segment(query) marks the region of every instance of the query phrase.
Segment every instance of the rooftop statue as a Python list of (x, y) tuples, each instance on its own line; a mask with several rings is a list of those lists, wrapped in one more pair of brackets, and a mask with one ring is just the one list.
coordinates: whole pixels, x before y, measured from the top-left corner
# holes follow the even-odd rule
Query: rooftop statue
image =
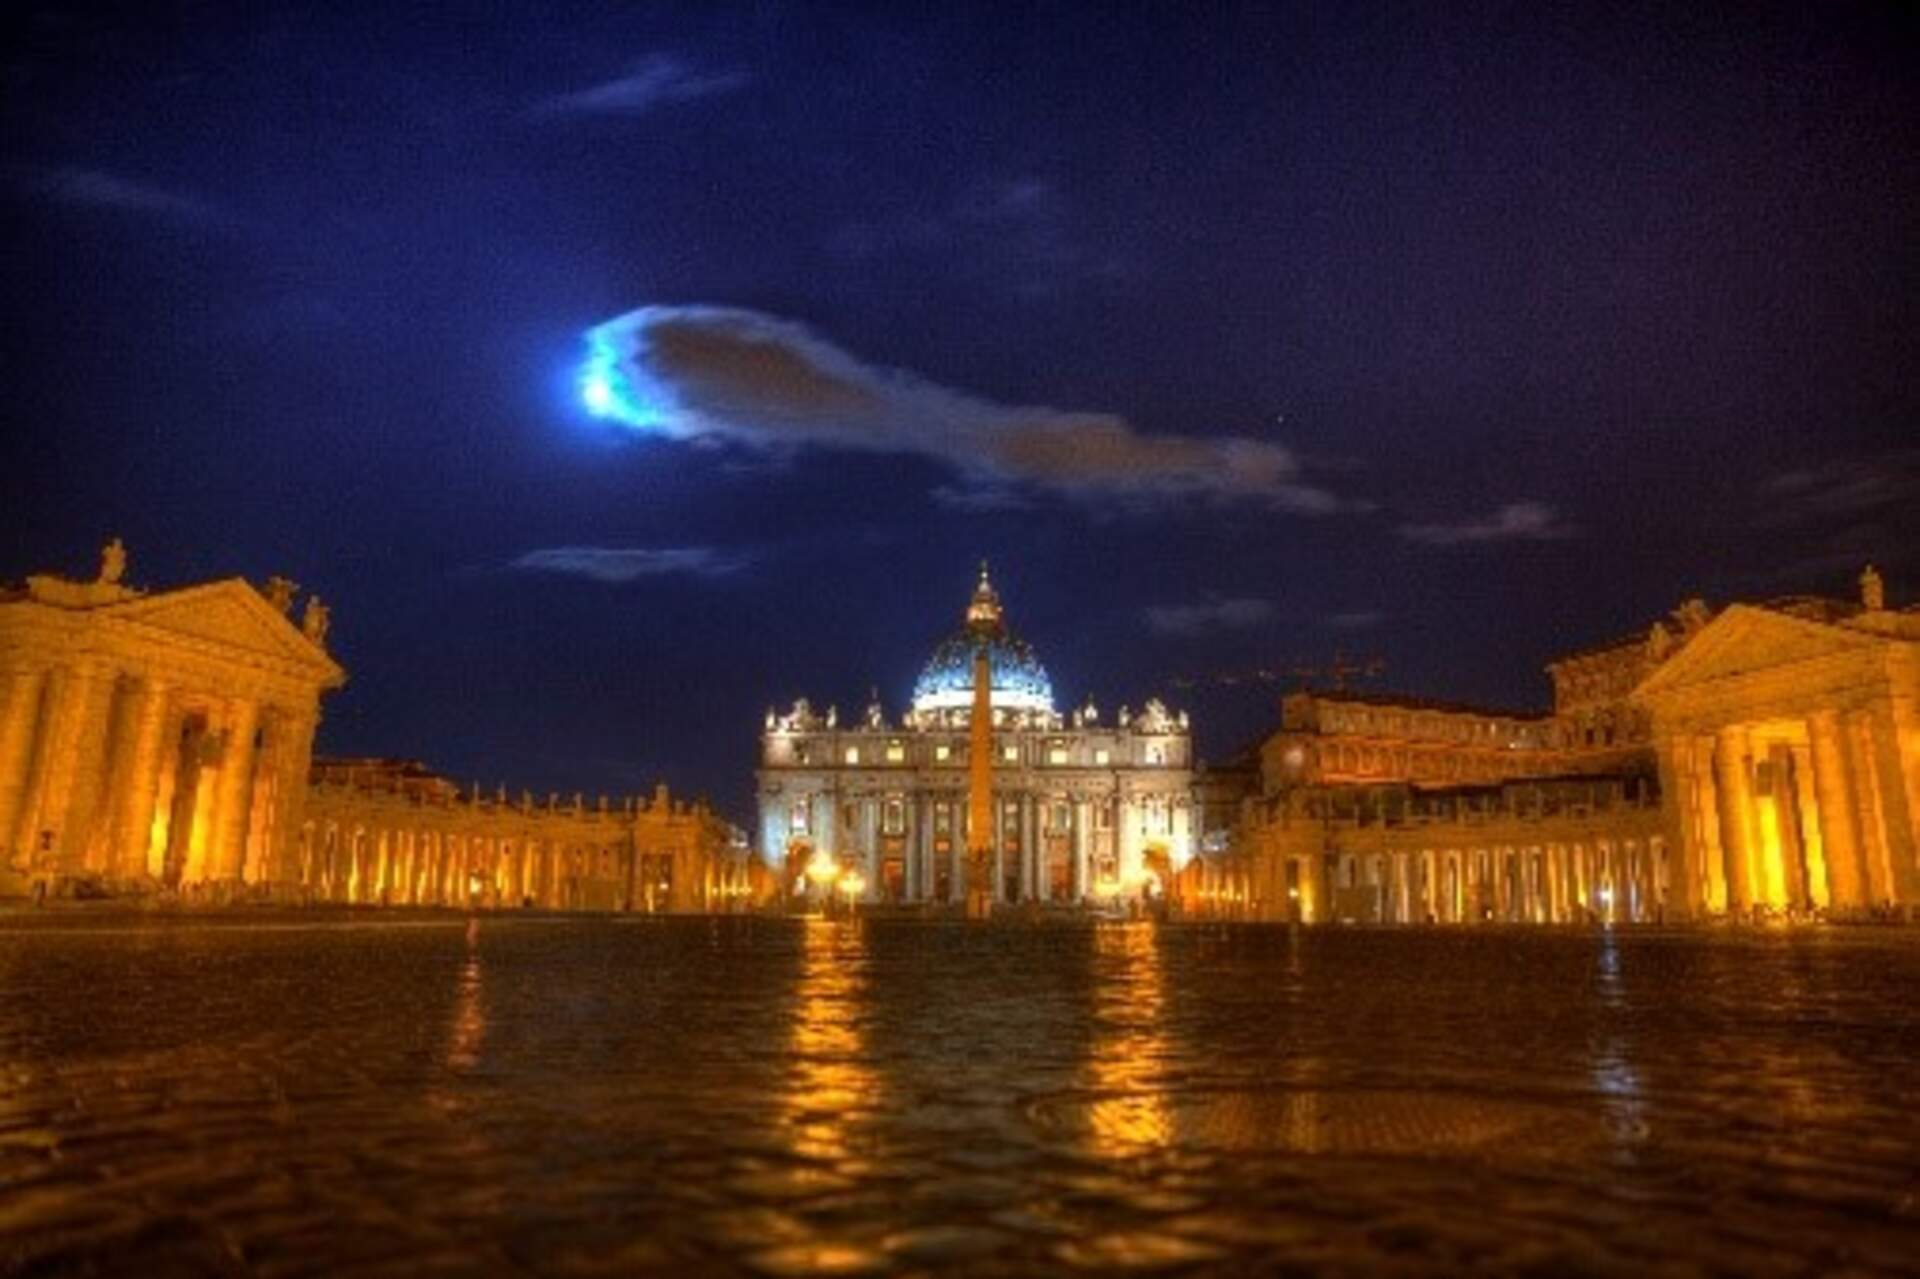
[(124, 575), (127, 564), (127, 552), (121, 539), (115, 536), (102, 549), (98, 581), (103, 584), (117, 585)]
[(1885, 609), (1885, 592), (1883, 578), (1874, 566), (1868, 565), (1860, 575), (1859, 581), (1862, 606), (1869, 611), (1881, 611)]
[(285, 614), (290, 611), (295, 593), (298, 589), (298, 584), (283, 576), (275, 575), (268, 579), (263, 592), (266, 599), (278, 612)]
[(324, 646), (330, 625), (330, 611), (321, 601), (318, 596), (309, 596), (302, 614), (302, 630), (306, 637), (316, 645)]

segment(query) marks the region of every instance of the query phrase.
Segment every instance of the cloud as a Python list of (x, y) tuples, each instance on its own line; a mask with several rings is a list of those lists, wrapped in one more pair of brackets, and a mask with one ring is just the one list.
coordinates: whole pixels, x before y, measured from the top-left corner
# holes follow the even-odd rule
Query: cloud
[(1759, 496), (1765, 508), (1763, 523), (1777, 525), (1859, 517), (1901, 503), (1920, 503), (1920, 450), (1894, 450), (1878, 456), (1831, 459), (1808, 468), (1786, 471), (1770, 477), (1760, 485)]
[(1553, 508), (1541, 503), (1528, 501), (1505, 505), (1487, 518), (1451, 524), (1438, 523), (1403, 525), (1399, 532), (1409, 540), (1437, 546), (1450, 546), (1511, 541), (1538, 541), (1559, 540), (1573, 536), (1576, 528), (1562, 521)]
[(717, 577), (736, 572), (748, 563), (748, 555), (724, 552), (708, 547), (656, 548), (620, 548), (569, 546), (532, 550), (507, 563), (508, 569), (579, 576), (610, 583), (625, 583), (644, 578), (678, 575)]
[(969, 513), (984, 514), (1030, 509), (1034, 504), (1029, 498), (1010, 488), (981, 485), (974, 486), (941, 484), (931, 490), (930, 495), (937, 504), (952, 510)]
[(1212, 600), (1196, 604), (1147, 607), (1145, 614), (1149, 628), (1160, 634), (1189, 636), (1220, 630), (1245, 628), (1263, 623), (1275, 615), (1275, 608), (1269, 601), (1255, 598), (1234, 598)]
[(1244, 500), (1299, 514), (1324, 515), (1348, 509), (1342, 499), (1305, 481), (1293, 454), (1277, 444), (1241, 437), (1204, 437), (1141, 432), (1116, 414), (1006, 405), (928, 382), (910, 373), (868, 366), (798, 324), (752, 311), (700, 306), (651, 306), (628, 313), (588, 331), (590, 352), (580, 386), (590, 409), (636, 430), (671, 438), (778, 452), (803, 448), (926, 456), (955, 469), (969, 490), (1001, 493), (1037, 489), (1090, 502), (1148, 505), (1178, 500)]
[(701, 73), (680, 58), (665, 54), (654, 54), (641, 61), (625, 76), (550, 97), (536, 104), (531, 112), (538, 116), (643, 115), (661, 106), (734, 92), (747, 84), (748, 78), (743, 72)]
[(229, 220), (217, 207), (205, 201), (133, 179), (95, 169), (65, 167), (22, 171), (15, 174), (15, 185), (44, 200), (71, 206), (133, 213), (178, 224), (212, 228)]

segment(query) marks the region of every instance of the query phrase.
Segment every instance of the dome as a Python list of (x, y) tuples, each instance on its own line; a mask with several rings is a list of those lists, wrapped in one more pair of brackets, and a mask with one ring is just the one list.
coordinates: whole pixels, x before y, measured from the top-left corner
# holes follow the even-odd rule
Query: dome
[(989, 658), (991, 704), (994, 708), (1053, 713), (1053, 699), (1050, 678), (1029, 645), (1012, 634), (1005, 625), (1004, 616), (983, 564), (978, 584), (967, 609), (964, 627), (940, 643), (915, 683), (912, 710), (920, 713), (970, 709), (972, 704), (973, 660), (977, 646), (985, 645)]

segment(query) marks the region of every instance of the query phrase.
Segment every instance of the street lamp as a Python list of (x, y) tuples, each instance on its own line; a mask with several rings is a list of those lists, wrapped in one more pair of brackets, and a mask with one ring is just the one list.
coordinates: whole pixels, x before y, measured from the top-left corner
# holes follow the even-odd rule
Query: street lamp
[(819, 893), (825, 894), (832, 883), (840, 874), (840, 869), (831, 856), (823, 850), (816, 850), (807, 863), (804, 873)]
[(838, 888), (846, 896), (849, 915), (853, 913), (855, 904), (866, 887), (864, 876), (857, 871), (849, 871), (838, 878)]

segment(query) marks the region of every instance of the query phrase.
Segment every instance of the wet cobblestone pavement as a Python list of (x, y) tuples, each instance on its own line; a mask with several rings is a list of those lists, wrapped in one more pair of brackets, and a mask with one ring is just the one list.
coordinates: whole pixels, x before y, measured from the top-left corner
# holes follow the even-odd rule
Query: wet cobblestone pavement
[(1324, 932), (1193, 926), (985, 927), (905, 922), (274, 916), (150, 919), (70, 914), (0, 920), (0, 1270), (15, 1273), (326, 1275), (1053, 1272), (1643, 1274), (1916, 1273), (1920, 1268), (1920, 937), (1877, 931), (1742, 935), (1510, 932)]

